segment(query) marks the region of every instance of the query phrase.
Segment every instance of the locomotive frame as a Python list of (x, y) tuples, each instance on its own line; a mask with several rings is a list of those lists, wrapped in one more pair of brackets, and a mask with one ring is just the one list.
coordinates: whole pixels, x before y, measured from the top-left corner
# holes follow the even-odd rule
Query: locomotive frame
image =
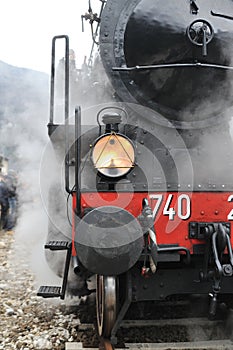
[[(56, 134), (59, 127), (65, 146), (65, 189), (72, 198), (72, 230), (70, 239), (65, 241), (54, 238), (44, 247), (53, 251), (66, 249), (67, 253), (62, 287), (42, 286), (37, 294), (44, 297), (59, 297), (64, 298), (67, 285), (69, 291), (69, 271), (72, 263), (74, 273), (78, 276), (97, 275), (96, 284), (97, 322), (99, 335), (116, 342), (116, 333), (132, 302), (155, 300), (164, 300), (175, 295), (185, 295), (198, 294), (210, 295), (209, 316), (215, 318), (218, 300), (222, 296), (232, 294), (233, 258), (232, 250), (233, 186), (229, 173), (232, 168), (231, 152), (233, 148), (227, 119), (226, 126), (218, 124), (223, 115), (215, 114), (211, 123), (209, 118), (196, 121), (170, 120), (170, 111), (166, 112), (167, 118), (144, 105), (139, 91), (131, 100), (132, 92), (139, 87), (134, 81), (128, 89), (130, 72), (143, 70), (191, 67), (195, 69), (209, 68), (231, 70), (231, 66), (205, 62), (212, 40), (212, 26), (209, 27), (211, 36), (196, 45), (187, 33), (191, 44), (198, 46), (198, 57), (204, 57), (203, 62), (163, 64), (127, 67), (123, 58), (125, 29), (132, 12), (141, 1), (137, 0), (115, 2), (109, 2), (101, 27), (101, 52), (107, 74), (117, 81), (114, 86), (119, 93), (120, 103), (101, 106), (97, 114), (97, 126), (83, 130), (81, 108), (77, 107), (75, 111), (75, 125), (69, 125), (69, 38), (63, 35), (54, 37), (52, 47), (51, 91), (50, 120), (48, 126), (49, 136), (55, 145), (60, 142)], [(101, 173), (101, 167), (95, 166), (89, 156), (99, 139), (106, 136), (109, 141), (113, 135), (115, 142), (120, 134), (123, 138), (131, 140), (135, 148), (135, 162), (124, 176), (109, 177)], [(66, 43), (65, 52), (65, 125), (54, 125), (55, 44), (57, 39), (64, 39)], [(209, 132), (218, 144), (223, 138), (225, 142), (220, 151), (217, 144), (212, 152), (207, 149), (207, 159), (215, 154), (218, 161), (222, 158), (225, 168), (220, 171), (220, 179), (215, 176), (212, 182), (209, 177), (219, 168), (216, 164), (208, 164), (207, 177), (202, 174), (200, 167), (203, 163), (204, 151), (195, 146), (201, 141), (209, 138)], [(117, 229), (121, 238), (125, 229), (126, 237), (123, 246), (117, 241), (115, 246), (109, 245), (108, 232), (111, 239), (115, 238)], [(196, 1), (190, 1), (191, 15), (197, 15), (199, 10)], [(75, 185), (70, 188), (70, 170), (74, 168)], [(130, 116), (131, 122), (122, 123), (122, 113)], [(103, 131), (98, 118), (102, 111), (107, 113), (103, 115)], [(84, 289), (80, 295), (89, 295), (94, 290)], [(123, 146), (118, 140), (118, 147), (124, 149), (127, 159), (128, 155)], [(142, 105), (135, 106), (138, 95)], [(201, 19), (202, 25), (207, 26), (209, 22)], [(194, 173), (185, 171), (191, 166)], [(188, 29), (199, 20), (193, 20)], [(162, 169), (165, 174), (165, 178), (160, 177)], [(117, 220), (117, 215), (122, 219), (121, 225)], [(103, 154), (107, 141), (98, 157)], [(149, 107), (154, 106), (154, 102), (149, 101)], [(114, 171), (124, 167), (114, 166)], [(94, 246), (91, 242), (96, 233)], [(106, 244), (98, 243), (105, 238)], [(179, 167), (186, 168), (179, 173)], [(108, 21), (111, 14), (112, 22)], [(221, 16), (215, 13), (211, 16)], [(157, 106), (160, 113), (162, 108)]]

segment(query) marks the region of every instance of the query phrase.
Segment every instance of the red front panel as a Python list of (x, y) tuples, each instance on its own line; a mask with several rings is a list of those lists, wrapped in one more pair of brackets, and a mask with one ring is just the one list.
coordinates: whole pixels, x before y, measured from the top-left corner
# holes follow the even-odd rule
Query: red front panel
[(193, 239), (189, 239), (189, 222), (231, 222), (233, 219), (233, 193), (225, 192), (175, 192), (161, 193), (157, 192), (149, 193), (118, 193), (83, 193), (81, 197), (81, 204), (82, 210), (89, 208), (93, 208), (101, 206), (118, 206), (127, 210), (136, 217), (141, 214), (142, 206), (142, 202), (143, 198), (147, 198), (153, 211), (157, 240), (158, 244), (177, 244), (188, 248), (192, 253), (192, 245), (200, 242)]

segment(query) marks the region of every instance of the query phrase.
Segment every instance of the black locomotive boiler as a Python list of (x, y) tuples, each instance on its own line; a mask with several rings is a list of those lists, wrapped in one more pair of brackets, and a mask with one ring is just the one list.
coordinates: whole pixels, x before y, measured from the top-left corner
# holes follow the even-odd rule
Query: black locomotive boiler
[[(98, 331), (101, 336), (113, 339), (131, 303), (141, 301), (166, 300), (173, 296), (197, 294), (211, 295), (209, 303), (209, 315), (214, 318), (220, 298), (233, 293), (232, 221), (233, 217), (233, 145), (231, 133), (233, 65), (233, 0), (213, 0), (100, 0), (101, 6), (100, 15), (95, 14), (89, 5), (89, 10), (83, 17), (91, 23), (94, 40), (98, 42), (99, 55), (85, 80), (85, 89), (79, 80), (76, 110), (70, 109), (69, 72), (69, 39), (66, 35), (53, 38), (51, 82), (51, 104), (48, 130), (57, 158), (64, 161), (66, 190), (72, 199), (71, 226), (67, 224), (66, 209), (62, 207), (61, 190), (55, 183), (51, 186), (49, 198), (50, 216), (47, 249), (47, 261), (59, 276), (62, 272), (57, 250), (67, 250), (62, 287), (42, 286), (37, 294), (46, 297), (64, 297), (66, 289), (77, 296), (88, 295), (94, 290), (89, 289), (88, 282), (90, 277), (96, 276), (96, 303)], [(66, 44), (64, 75), (65, 100), (64, 107), (64, 124), (54, 123), (55, 44), (58, 39), (64, 39)]]

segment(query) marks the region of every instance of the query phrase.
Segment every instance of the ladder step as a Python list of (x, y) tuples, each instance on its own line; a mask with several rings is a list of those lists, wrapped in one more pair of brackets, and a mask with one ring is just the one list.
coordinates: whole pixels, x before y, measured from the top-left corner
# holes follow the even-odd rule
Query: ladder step
[(44, 245), (45, 249), (56, 250), (65, 250), (69, 249), (70, 245), (70, 242), (68, 241), (50, 241)]
[(38, 293), (37, 291), (37, 296), (40, 296), (46, 298), (61, 297), (61, 287), (57, 286), (41, 286), (39, 289)]
[(71, 256), (71, 242), (69, 241), (50, 241), (44, 245), (45, 249), (49, 249), (53, 251), (66, 250), (66, 257), (64, 271), (62, 286), (42, 286), (40, 287), (38, 293), (37, 291), (37, 296), (40, 296), (44, 298), (50, 298), (59, 297), (62, 299), (66, 298), (65, 297), (65, 292), (67, 284), (68, 275)]

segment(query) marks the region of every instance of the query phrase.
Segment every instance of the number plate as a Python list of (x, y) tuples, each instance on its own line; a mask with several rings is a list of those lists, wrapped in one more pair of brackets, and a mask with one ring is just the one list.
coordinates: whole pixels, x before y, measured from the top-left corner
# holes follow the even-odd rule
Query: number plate
[(169, 217), (168, 218), (169, 220), (173, 220), (176, 216), (182, 220), (186, 220), (190, 218), (191, 216), (191, 199), (189, 195), (187, 194), (178, 194), (174, 200), (174, 194), (168, 194), (168, 196), (167, 196), (163, 194), (154, 194), (149, 196), (152, 203), (153, 211), (153, 216), (155, 220), (157, 216), (160, 208), (162, 205), (162, 214)]

